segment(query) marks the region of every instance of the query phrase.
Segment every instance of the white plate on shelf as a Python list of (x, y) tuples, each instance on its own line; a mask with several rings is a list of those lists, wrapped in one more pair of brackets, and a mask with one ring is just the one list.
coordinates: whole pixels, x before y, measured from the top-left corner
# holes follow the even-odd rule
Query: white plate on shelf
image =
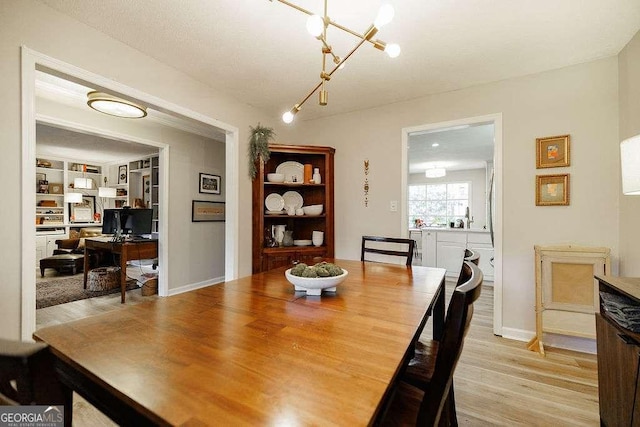
[[(294, 183), (292, 182), (303, 184), (304, 180), (304, 165), (298, 162), (292, 161), (287, 161), (280, 164), (276, 167), (276, 173), (284, 174), (285, 177), (284, 182), (287, 183)], [(293, 177), (295, 176), (295, 182)]]
[(284, 207), (290, 206), (294, 206), (295, 209), (300, 209), (303, 205), (303, 198), (299, 192), (295, 191), (286, 191), (282, 196), (284, 203)]
[(268, 211), (282, 211), (285, 205), (284, 197), (276, 193), (270, 193), (265, 199), (265, 205)]
[(266, 214), (271, 215), (280, 215), (286, 212), (282, 210), (278, 211), (267, 210), (266, 213)]
[(294, 240), (293, 242), (294, 246), (311, 246), (312, 244), (312, 240)]

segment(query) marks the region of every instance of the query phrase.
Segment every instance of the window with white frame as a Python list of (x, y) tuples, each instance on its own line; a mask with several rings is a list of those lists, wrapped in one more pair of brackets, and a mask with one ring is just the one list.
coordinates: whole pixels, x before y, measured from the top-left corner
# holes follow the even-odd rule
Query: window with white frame
[(417, 220), (421, 220), (424, 225), (429, 226), (448, 226), (450, 222), (454, 222), (458, 219), (464, 219), (467, 207), (470, 207), (471, 182), (452, 182), (450, 183), (418, 184), (409, 185), (408, 204), (408, 225), (410, 229), (416, 226)]

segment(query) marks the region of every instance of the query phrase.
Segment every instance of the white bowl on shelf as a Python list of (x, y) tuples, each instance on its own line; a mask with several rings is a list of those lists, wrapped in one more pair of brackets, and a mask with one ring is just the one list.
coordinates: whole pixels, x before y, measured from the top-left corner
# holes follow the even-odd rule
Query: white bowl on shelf
[(267, 176), (267, 180), (268, 182), (279, 183), (283, 183), (285, 178), (285, 175), (281, 173), (268, 173)]
[(294, 246), (311, 246), (312, 244), (312, 240), (302, 239), (298, 240), (294, 240), (293, 242)]
[(302, 208), (304, 212), (305, 215), (314, 216), (316, 216), (322, 214), (323, 209), (323, 205), (321, 204), (317, 204), (319, 205), (315, 205), (303, 206)]
[(322, 290), (335, 293), (337, 285), (344, 281), (348, 275), (348, 271), (343, 269), (343, 273), (339, 276), (327, 277), (320, 277), (312, 278), (295, 276), (291, 274), (291, 269), (285, 270), (285, 277), (290, 283), (294, 285), (295, 291), (306, 291), (308, 295), (321, 295)]

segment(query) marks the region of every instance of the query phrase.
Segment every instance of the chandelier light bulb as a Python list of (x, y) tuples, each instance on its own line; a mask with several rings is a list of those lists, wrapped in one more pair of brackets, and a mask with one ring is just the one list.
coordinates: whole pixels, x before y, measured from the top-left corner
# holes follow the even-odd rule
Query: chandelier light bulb
[(388, 23), (393, 19), (394, 15), (394, 8), (388, 3), (383, 3), (380, 8), (378, 12), (377, 16), (374, 22), (374, 26), (379, 29)]
[(294, 115), (291, 111), (287, 111), (282, 115), (282, 119), (284, 123), (288, 124), (292, 123), (293, 119), (294, 119)]
[(399, 45), (394, 43), (391, 43), (386, 46), (384, 51), (386, 52), (389, 57), (394, 58), (398, 57), (401, 53), (401, 49)]
[(323, 18), (318, 15), (312, 15), (307, 19), (306, 26), (307, 30), (311, 35), (315, 37), (319, 37), (323, 33), (324, 29), (324, 22)]

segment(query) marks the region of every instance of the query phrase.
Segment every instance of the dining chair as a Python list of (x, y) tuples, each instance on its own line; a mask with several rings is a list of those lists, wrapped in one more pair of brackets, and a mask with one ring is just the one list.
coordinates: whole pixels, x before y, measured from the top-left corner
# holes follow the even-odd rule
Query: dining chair
[(473, 269), (470, 264), (472, 263), (470, 262), (466, 262), (466, 260), (463, 260), (461, 270), (456, 283), (456, 287), (461, 285), (467, 282), (473, 275)]
[(72, 392), (61, 383), (57, 375), (49, 348), (46, 344), (15, 341), (0, 339), (0, 405), (64, 405), (65, 426), (70, 426), (72, 417)]
[(419, 341), (416, 345), (415, 353), (402, 375), (400, 380), (424, 392), (417, 414), (405, 411), (393, 411), (399, 406), (392, 402), (385, 414), (385, 421), (380, 425), (403, 425), (405, 420), (399, 422), (399, 418), (411, 416), (417, 426), (457, 425), (457, 420), (453, 387), (453, 375), (463, 347), (464, 339), (468, 330), (473, 313), (473, 304), (479, 297), (483, 280), (483, 275), (479, 267), (470, 262), (464, 262), (465, 266), (471, 270), (471, 276), (467, 281), (455, 288), (446, 314), (443, 336), (441, 341)]
[(465, 249), (464, 259), (465, 261), (469, 261), (479, 266), (480, 254), (469, 249)]
[[(411, 265), (416, 242), (412, 239), (396, 238), (372, 236), (362, 236), (361, 253), (361, 261), (371, 261), (364, 258), (366, 253), (383, 255), (400, 257), (405, 258), (407, 267)], [(407, 245), (406, 250), (388, 249), (389, 244), (396, 244)], [(373, 247), (367, 245), (368, 242), (375, 242), (379, 244)]]

